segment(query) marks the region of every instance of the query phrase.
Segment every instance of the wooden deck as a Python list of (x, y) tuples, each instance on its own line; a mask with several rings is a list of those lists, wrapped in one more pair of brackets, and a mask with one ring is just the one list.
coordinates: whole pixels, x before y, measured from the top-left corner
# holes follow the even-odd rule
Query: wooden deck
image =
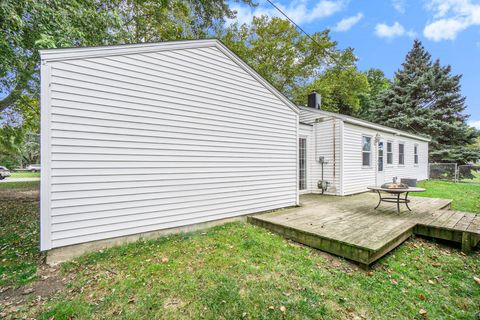
[(377, 195), (372, 193), (366, 193), (357, 195), (345, 197), (314, 195), (307, 195), (301, 196), (301, 206), (248, 217), (249, 222), (271, 230), (293, 240), (358, 262), (364, 265), (369, 265), (399, 245), (413, 234), (417, 234), (462, 243), (462, 250), (467, 252), (477, 245), (480, 239), (480, 216), (475, 214), (448, 210), (451, 200), (431, 198), (411, 197), (411, 203), (412, 213), (403, 206), (402, 212), (397, 213), (395, 204), (382, 203), (377, 210), (373, 209), (378, 201)]

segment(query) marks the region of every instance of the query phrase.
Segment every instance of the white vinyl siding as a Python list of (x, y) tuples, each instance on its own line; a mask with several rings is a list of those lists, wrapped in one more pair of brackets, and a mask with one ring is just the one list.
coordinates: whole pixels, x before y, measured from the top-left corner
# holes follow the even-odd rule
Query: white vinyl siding
[(49, 81), (48, 100), (42, 101), (42, 118), (47, 114), (49, 129), (43, 135), (42, 164), (50, 169), (42, 177), (42, 226), (43, 250), (73, 244), (158, 230), (248, 214), (297, 204), (297, 143), (298, 115), (267, 87), (214, 45), (200, 48), (71, 59), (53, 61), (42, 67), (42, 81)]
[[(425, 180), (428, 176), (428, 142), (405, 137), (398, 137), (392, 134), (386, 132), (378, 131), (347, 123), (344, 124), (343, 163), (343, 194), (346, 195), (367, 191), (367, 186), (373, 186), (377, 184), (376, 177), (378, 153), (376, 147), (372, 148), (372, 158), (375, 162), (369, 167), (362, 167), (362, 136), (365, 135), (375, 137), (378, 133), (384, 141), (392, 141), (392, 152), (394, 155), (398, 154), (399, 141), (405, 145), (404, 153), (413, 155), (414, 149), (414, 145), (418, 144), (419, 161), (419, 165), (414, 165), (414, 157), (405, 157), (405, 164), (398, 167), (398, 157), (393, 156), (393, 164), (384, 166), (384, 182), (391, 182), (393, 177), (404, 178), (414, 178), (420, 180)], [(372, 141), (372, 147), (374, 146)]]

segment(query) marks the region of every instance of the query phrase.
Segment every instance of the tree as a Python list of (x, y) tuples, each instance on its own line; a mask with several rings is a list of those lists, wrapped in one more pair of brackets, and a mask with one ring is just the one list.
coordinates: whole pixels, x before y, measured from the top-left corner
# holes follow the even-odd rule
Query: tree
[(383, 92), (389, 88), (391, 84), (389, 80), (385, 75), (383, 71), (379, 69), (371, 68), (365, 72), (367, 79), (369, 87), (369, 93), (361, 95), (360, 108), (355, 115), (366, 120), (370, 120), (373, 118), (372, 111), (376, 109), (380, 102), (380, 97)]
[(381, 94), (380, 103), (372, 113), (375, 122), (414, 133), (429, 135), (432, 140), (430, 144), (430, 158), (434, 161), (450, 161), (465, 162), (474, 160), (480, 157), (478, 150), (469, 147), (479, 133), (465, 123), (468, 117), (465, 113), (465, 97), (461, 96), (460, 75), (451, 75), (451, 66), (442, 66), (438, 60), (432, 63), (430, 54), (425, 50), (420, 41), (415, 40), (412, 48), (401, 67), (396, 73), (392, 86)]
[(307, 100), (307, 95), (314, 90), (320, 94), (322, 98), (322, 109), (327, 111), (338, 112), (343, 114), (352, 115), (359, 111), (362, 99), (370, 94), (370, 88), (366, 75), (358, 70), (354, 65), (346, 68), (337, 67), (326, 70), (321, 74), (310, 84), (297, 90), (297, 99), (303, 106)]
[[(153, 42), (169, 40), (188, 39), (202, 39), (210, 36), (217, 27), (223, 25), (225, 18), (232, 19), (236, 17), (236, 12), (229, 7), (228, 1), (222, 0), (120, 0), (118, 7), (119, 14), (122, 22), (119, 36), (125, 43)], [(253, 0), (237, 0), (252, 6), (254, 6)]]
[[(219, 35), (223, 42), (280, 91), (293, 100), (297, 100), (298, 96), (294, 92), (296, 88), (306, 86), (320, 73), (334, 66), (341, 65), (349, 66), (353, 64), (355, 59), (351, 48), (342, 51), (336, 48), (337, 43), (331, 40), (328, 30), (312, 34), (313, 41), (298, 30), (287, 20), (263, 16), (254, 18), (250, 25), (245, 24), (241, 25), (233, 24), (223, 31), (219, 31)], [(303, 99), (302, 104), (307, 101)]]
[(114, 7), (113, 1), (85, 0), (55, 0), (47, 1), (25, 0), (4, 0), (0, 6), (0, 27), (2, 31), (0, 38), (0, 90), (3, 97), (0, 101), (0, 111), (16, 104), (22, 95), (31, 95), (38, 96), (39, 71), (39, 58), (38, 49), (43, 48), (49, 48), (75, 46), (86, 46), (116, 43), (114, 35), (116, 29), (120, 26), (117, 12)]

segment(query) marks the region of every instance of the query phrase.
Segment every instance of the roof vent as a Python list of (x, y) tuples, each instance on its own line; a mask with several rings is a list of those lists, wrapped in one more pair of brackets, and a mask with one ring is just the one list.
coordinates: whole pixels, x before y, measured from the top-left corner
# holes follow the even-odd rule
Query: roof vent
[(315, 91), (312, 91), (308, 96), (308, 107), (316, 109), (321, 109), (321, 95)]

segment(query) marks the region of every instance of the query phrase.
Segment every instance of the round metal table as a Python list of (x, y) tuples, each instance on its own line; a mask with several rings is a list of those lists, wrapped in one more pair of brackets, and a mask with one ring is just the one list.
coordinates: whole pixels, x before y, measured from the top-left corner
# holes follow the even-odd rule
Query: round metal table
[[(400, 205), (401, 203), (405, 204), (408, 210), (411, 211), (410, 207), (407, 204), (411, 202), (408, 198), (408, 194), (412, 192), (423, 192), (427, 190), (423, 188), (414, 187), (404, 188), (393, 188), (371, 187), (366, 187), (370, 190), (377, 192), (379, 196), (379, 201), (377, 205), (374, 209), (376, 209), (380, 206), (381, 202), (388, 202), (397, 204), (397, 212), (400, 212)], [(382, 197), (381, 191), (393, 195), (396, 195), (392, 197)], [(399, 197), (404, 193), (405, 193), (405, 197)]]

